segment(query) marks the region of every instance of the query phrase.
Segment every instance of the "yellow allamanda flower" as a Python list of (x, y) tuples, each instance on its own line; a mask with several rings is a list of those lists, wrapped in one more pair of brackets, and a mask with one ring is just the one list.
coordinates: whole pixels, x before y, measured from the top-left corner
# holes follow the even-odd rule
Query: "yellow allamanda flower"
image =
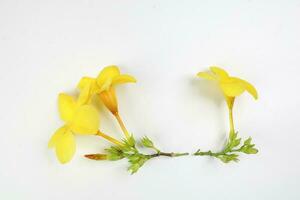
[(121, 74), (119, 69), (117, 66), (111, 65), (113, 66), (108, 66), (103, 69), (99, 74), (97, 78), (85, 77), (82, 78), (79, 83), (77, 87), (81, 90), (88, 84), (92, 86), (89, 93), (90, 97), (95, 94), (99, 96), (101, 100), (104, 104), (114, 116), (115, 116), (119, 123), (126, 137), (129, 138), (129, 134), (125, 127), (123, 122), (119, 114), (117, 98), (115, 93), (115, 89), (114, 87), (119, 84), (128, 83), (135, 83), (136, 79), (132, 76), (125, 74)]
[(234, 127), (233, 122), (232, 111), (235, 98), (236, 97), (240, 95), (246, 91), (249, 93), (256, 99), (258, 98), (258, 94), (257, 91), (253, 85), (246, 81), (242, 79), (235, 77), (229, 76), (229, 74), (223, 69), (215, 66), (211, 66), (213, 67), (210, 67), (210, 72), (199, 72), (197, 75), (198, 77), (203, 78), (209, 80), (217, 81), (218, 84), (224, 94), (229, 109), (230, 119), (230, 132), (234, 132)]
[(249, 92), (255, 99), (259, 98), (256, 90), (254, 86), (248, 82), (239, 78), (235, 77), (231, 77), (225, 70), (218, 67), (210, 67), (210, 72), (199, 72), (196, 76), (209, 80), (213, 80), (218, 82), (220, 87), (224, 93), (226, 97), (234, 97), (238, 96), (244, 92), (246, 91)]
[(98, 133), (99, 125), (99, 114), (97, 110), (92, 106), (87, 104), (89, 87), (87, 87), (82, 90), (77, 102), (73, 97), (63, 93), (59, 94), (58, 99), (58, 106), (61, 119), (66, 123), (57, 130), (51, 138), (48, 144), (48, 148), (55, 148), (57, 158), (61, 163), (65, 163), (69, 162), (72, 158), (75, 152), (76, 148), (74, 134), (85, 135), (93, 135)]

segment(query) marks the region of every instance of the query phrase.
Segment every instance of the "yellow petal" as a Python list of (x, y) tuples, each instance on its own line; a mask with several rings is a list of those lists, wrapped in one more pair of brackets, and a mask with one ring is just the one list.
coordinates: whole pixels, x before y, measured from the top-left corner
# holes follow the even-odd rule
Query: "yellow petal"
[(121, 74), (120, 73), (120, 72), (117, 66), (111, 65), (113, 66), (108, 66), (103, 69), (100, 73), (97, 78), (97, 83), (100, 88), (101, 88), (104, 83), (105, 83), (107, 79), (112, 79)]
[(77, 86), (77, 89), (78, 87), (81, 91), (86, 85), (93, 85), (95, 83), (96, 79), (88, 77), (82, 77), (79, 82)]
[(197, 75), (198, 77), (209, 80), (216, 80), (216, 77), (213, 75), (209, 73), (205, 72), (199, 72)]
[(66, 131), (65, 133), (60, 136), (56, 143), (56, 155), (59, 161), (63, 164), (69, 162), (72, 158), (75, 152), (76, 148), (74, 136), (71, 131)]
[(78, 88), (82, 91), (86, 86), (90, 86), (90, 90), (89, 92), (91, 96), (95, 94), (100, 92), (100, 88), (98, 86), (95, 78), (85, 77), (83, 77), (78, 84), (77, 87)]
[(94, 134), (98, 132), (100, 122), (99, 121), (99, 114), (98, 112), (93, 106), (89, 105), (83, 105), (85, 106), (80, 106), (76, 111), (74, 115), (74, 117), (71, 123), (71, 129), (74, 133), (81, 134)]
[(62, 120), (66, 121), (66, 122), (71, 120), (73, 117), (73, 116), (75, 109), (76, 104), (74, 99), (73, 97), (63, 93), (60, 93), (58, 99), (58, 104), (60, 116)]
[(210, 70), (221, 79), (225, 79), (228, 78), (229, 75), (228, 74), (225, 70), (219, 67), (213, 66), (212, 67), (211, 65)]
[(48, 148), (51, 148), (55, 147), (57, 142), (64, 133), (66, 132), (67, 128), (66, 126), (63, 126), (58, 129), (56, 131), (52, 136), (48, 143)]
[(244, 92), (245, 91), (245, 87), (244, 84), (237, 79), (235, 78), (231, 78), (224, 81), (223, 80), (220, 84), (221, 88), (226, 96), (233, 97), (238, 96)]
[(125, 75), (120, 75), (115, 77), (112, 82), (112, 84), (116, 84), (131, 83), (135, 83), (136, 81), (136, 79), (132, 76), (124, 74)]
[(245, 88), (254, 98), (254, 99), (258, 99), (258, 94), (256, 88), (250, 83), (242, 79), (236, 78), (237, 79), (242, 83), (243, 83), (243, 84)]
[(112, 85), (112, 81), (113, 79), (109, 77), (103, 82), (103, 84), (101, 86), (99, 92), (100, 90), (100, 93), (104, 91), (106, 91), (110, 89)]
[(90, 102), (92, 95), (92, 86), (91, 84), (93, 83), (87, 83), (80, 91), (80, 92), (79, 96), (77, 100), (77, 104), (78, 106), (88, 104)]

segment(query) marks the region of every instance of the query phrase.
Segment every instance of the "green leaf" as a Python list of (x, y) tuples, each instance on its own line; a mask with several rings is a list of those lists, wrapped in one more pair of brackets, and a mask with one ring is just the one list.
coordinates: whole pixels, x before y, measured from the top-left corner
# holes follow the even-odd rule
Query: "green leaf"
[(136, 143), (136, 142), (132, 134), (126, 141), (126, 145), (127, 144), (132, 147), (134, 147)]
[(136, 149), (134, 147), (130, 146), (127, 144), (123, 145), (125, 146), (120, 147), (121, 151), (125, 154), (130, 154), (136, 152)]
[(246, 147), (243, 151), (244, 153), (249, 154), (254, 154), (258, 153), (258, 149), (251, 147), (247, 148)]
[(144, 165), (144, 163), (149, 159), (145, 157), (142, 157), (138, 162), (140, 166), (140, 167)]
[(237, 162), (239, 161), (238, 156), (237, 154), (223, 154), (225, 155), (220, 155), (216, 157), (219, 158), (222, 162), (227, 163), (229, 163), (231, 161)]
[(236, 147), (240, 144), (241, 140), (241, 138), (233, 140), (231, 145), (229, 146), (232, 148)]
[(121, 154), (122, 153), (122, 149), (121, 151), (120, 147), (116, 146), (111, 146), (110, 148), (106, 149), (105, 150), (110, 154)]
[(238, 132), (230, 132), (229, 136), (229, 140), (228, 140), (226, 145), (223, 151), (226, 153), (231, 151), (232, 149), (233, 148), (239, 145), (241, 140), (242, 139), (238, 138), (237, 137)]
[(124, 156), (122, 149), (118, 146), (111, 146), (110, 148), (106, 149), (104, 149), (108, 152), (107, 157), (107, 159), (112, 161), (119, 160), (125, 157)]
[(250, 136), (248, 139), (244, 141), (244, 145), (250, 145), (251, 143), (252, 138)]
[(229, 140), (232, 141), (236, 139), (237, 137), (238, 132), (230, 132), (229, 135)]
[(146, 136), (144, 136), (141, 140), (141, 142), (144, 147), (153, 148), (154, 146), (153, 142)]
[(140, 155), (138, 154), (132, 154), (134, 155), (130, 155), (127, 157), (130, 163), (137, 163), (140, 159)]
[(132, 172), (130, 173), (132, 174), (136, 173), (138, 171), (140, 167), (141, 166), (137, 163), (133, 164), (128, 168), (128, 171)]

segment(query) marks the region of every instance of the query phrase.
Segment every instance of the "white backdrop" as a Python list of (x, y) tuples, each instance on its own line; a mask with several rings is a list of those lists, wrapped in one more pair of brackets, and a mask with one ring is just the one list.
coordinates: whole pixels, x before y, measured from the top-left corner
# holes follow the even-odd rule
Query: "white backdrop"
[[(0, 0), (0, 84), (1, 89), (0, 190), (0, 199), (133, 199), (174, 199), (231, 199), (286, 199), (293, 200), (300, 199), (299, 123), (300, 115), (299, 75), (300, 41), (300, 1), (295, 0), (269, 1), (228, 1), (126, 0), (106, 1), (102, 0), (42, 1)], [(62, 166), (58, 163), (52, 150), (47, 149), (48, 139), (62, 123), (58, 116), (56, 99), (59, 92), (75, 92), (74, 88), (82, 75), (96, 76), (102, 67), (111, 64), (120, 65), (122, 72), (134, 75), (138, 80), (137, 84), (123, 85), (117, 88), (121, 113), (129, 130), (139, 137), (147, 134), (164, 151), (183, 151), (194, 152), (200, 147), (204, 150), (219, 150), (228, 129), (226, 104), (217, 96), (208, 96), (201, 87), (201, 81), (194, 75), (199, 71), (206, 70), (209, 65), (217, 65), (225, 68), (234, 75), (248, 80), (258, 88), (259, 100), (255, 102), (247, 93), (237, 100), (235, 109), (236, 127), (242, 137), (252, 136), (260, 151), (257, 155), (242, 155), (239, 163), (224, 164), (217, 160), (203, 157), (162, 158), (150, 160), (135, 176), (126, 172), (127, 162), (98, 162), (85, 159), (82, 154), (101, 152), (110, 144), (96, 137), (77, 137), (77, 152), (71, 163)], [(103, 112), (101, 118), (102, 130), (117, 137), (121, 136), (119, 127), (108, 112)]]

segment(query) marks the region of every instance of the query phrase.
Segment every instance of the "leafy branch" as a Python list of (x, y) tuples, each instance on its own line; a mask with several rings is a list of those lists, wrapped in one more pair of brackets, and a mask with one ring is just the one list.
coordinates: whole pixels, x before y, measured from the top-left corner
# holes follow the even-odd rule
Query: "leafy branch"
[(106, 149), (107, 154), (93, 154), (85, 155), (87, 158), (95, 160), (108, 160), (113, 161), (120, 160), (124, 158), (127, 158), (130, 165), (127, 170), (131, 172), (131, 174), (132, 174), (136, 173), (147, 161), (153, 158), (161, 156), (172, 157), (176, 157), (190, 155), (187, 153), (173, 153), (175, 152), (168, 153), (160, 151), (154, 144), (147, 136), (143, 137), (139, 142), (141, 146), (145, 148), (151, 149), (156, 153), (150, 154), (145, 154), (139, 151), (139, 150), (136, 146), (136, 142), (133, 136), (131, 136), (127, 139), (123, 139), (123, 145), (113, 146), (109, 147), (111, 148)]
[(251, 144), (252, 138), (250, 137), (244, 141), (242, 145), (240, 145), (241, 143), (241, 138), (238, 138), (238, 133), (231, 132), (229, 138), (229, 139), (223, 150), (219, 152), (205, 151), (203, 152), (199, 150), (193, 154), (196, 156), (209, 156), (217, 158), (221, 160), (222, 162), (227, 163), (231, 162), (232, 161), (237, 162), (239, 161), (238, 157), (240, 156), (236, 153), (254, 154), (258, 153), (258, 149), (254, 148), (255, 144)]

